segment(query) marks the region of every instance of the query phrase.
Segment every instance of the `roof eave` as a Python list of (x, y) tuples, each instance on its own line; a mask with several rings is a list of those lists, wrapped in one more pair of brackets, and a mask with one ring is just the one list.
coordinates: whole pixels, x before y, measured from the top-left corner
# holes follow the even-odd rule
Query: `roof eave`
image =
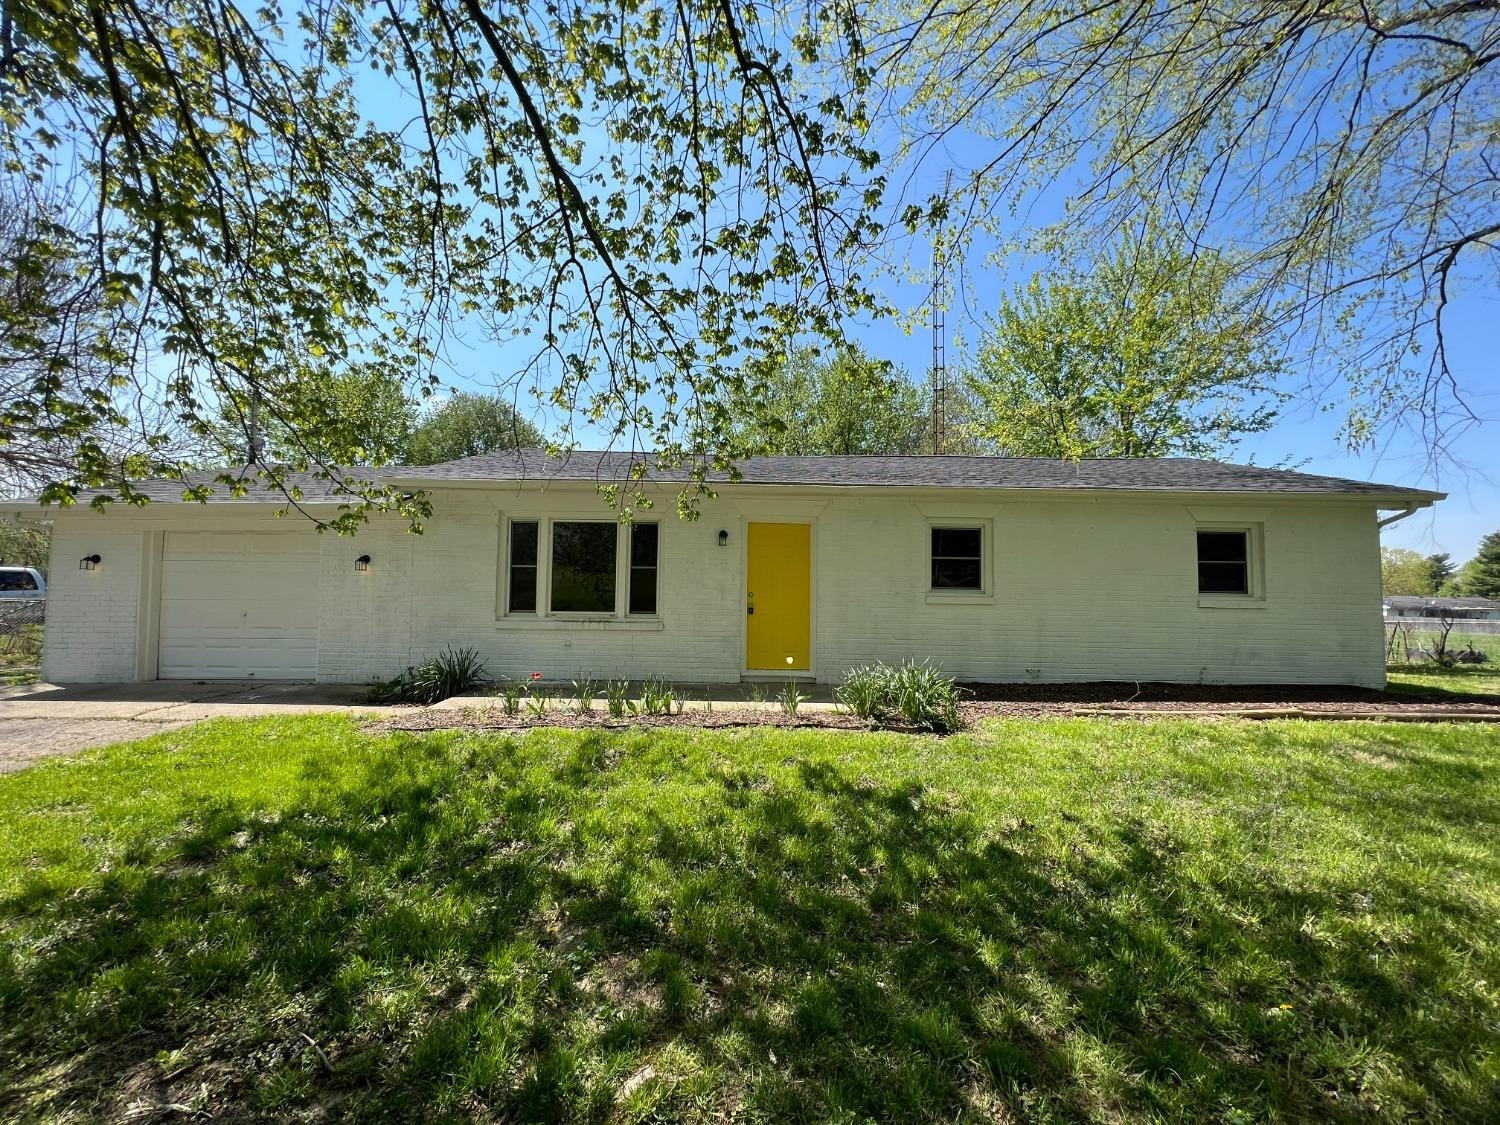
[[(1018, 485), (952, 484), (891, 484), (807, 482), (707, 481), (710, 489), (762, 490), (775, 491), (799, 489), (833, 493), (866, 490), (890, 493), (911, 492), (944, 494), (965, 491), (1060, 497), (1103, 496), (1227, 497), (1246, 498), (1338, 498), (1372, 503), (1381, 508), (1425, 508), (1447, 497), (1446, 493), (1417, 490), (1372, 491), (1239, 489), (1135, 488), (1120, 486), (1066, 488)], [(628, 486), (637, 482), (546, 477), (514, 478), (450, 478), (407, 476), (389, 478), (391, 486), (424, 490), (466, 490), (569, 487), (594, 489), (604, 485)], [(681, 488), (692, 481), (647, 479), (637, 483), (646, 487)]]

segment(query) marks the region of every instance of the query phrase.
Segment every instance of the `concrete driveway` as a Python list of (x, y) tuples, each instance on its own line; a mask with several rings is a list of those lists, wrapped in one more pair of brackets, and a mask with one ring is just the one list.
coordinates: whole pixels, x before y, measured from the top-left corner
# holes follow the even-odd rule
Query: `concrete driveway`
[(210, 718), (371, 711), (361, 705), (367, 687), (348, 685), (238, 681), (198, 681), (59, 686), (45, 683), (0, 687), (0, 772), (14, 771), (41, 757), (137, 739)]

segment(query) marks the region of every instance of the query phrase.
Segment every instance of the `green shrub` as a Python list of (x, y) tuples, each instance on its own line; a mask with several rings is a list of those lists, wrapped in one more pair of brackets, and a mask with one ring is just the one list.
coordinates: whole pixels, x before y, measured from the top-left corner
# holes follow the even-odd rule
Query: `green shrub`
[(891, 672), (889, 683), (889, 698), (892, 705), (907, 721), (918, 728), (937, 731), (956, 730), (961, 724), (958, 711), (958, 690), (953, 680), (928, 661), (908, 661)]
[(877, 721), (885, 715), (890, 705), (890, 683), (893, 671), (883, 664), (850, 668), (841, 684), (834, 689), (835, 700), (853, 714), (866, 721)]
[(909, 661), (894, 669), (882, 663), (850, 669), (834, 693), (835, 699), (851, 713), (867, 721), (878, 721), (893, 711), (918, 728), (943, 732), (957, 729), (961, 724), (958, 709), (958, 690), (953, 680), (928, 661)]
[(449, 649), (427, 662), (411, 667), (396, 677), (371, 689), (369, 698), (372, 702), (384, 704), (406, 703), (428, 705), (471, 691), (484, 682), (486, 673), (485, 665), (473, 649)]

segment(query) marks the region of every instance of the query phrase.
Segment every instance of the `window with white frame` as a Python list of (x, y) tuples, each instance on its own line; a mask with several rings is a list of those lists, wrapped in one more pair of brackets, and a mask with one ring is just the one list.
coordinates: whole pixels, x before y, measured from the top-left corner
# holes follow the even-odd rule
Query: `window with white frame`
[(539, 584), (538, 545), (539, 521), (511, 521), (509, 528), (509, 548), (507, 613), (536, 613)]
[(1248, 529), (1206, 529), (1200, 528), (1197, 533), (1198, 592), (1202, 595), (1250, 595), (1252, 591), (1251, 536)]
[(930, 527), (930, 587), (932, 591), (982, 591), (984, 587), (983, 554), (983, 528), (979, 526), (935, 526)]
[(502, 574), (504, 586), (499, 602), (506, 615), (568, 616), (572, 615), (654, 617), (657, 611), (658, 524), (637, 522), (625, 525), (613, 520), (516, 519), (508, 521)]
[(656, 614), (658, 576), (658, 525), (654, 523), (632, 523), (629, 528), (630, 542), (630, 565), (628, 577), (628, 614), (633, 615), (651, 616)]

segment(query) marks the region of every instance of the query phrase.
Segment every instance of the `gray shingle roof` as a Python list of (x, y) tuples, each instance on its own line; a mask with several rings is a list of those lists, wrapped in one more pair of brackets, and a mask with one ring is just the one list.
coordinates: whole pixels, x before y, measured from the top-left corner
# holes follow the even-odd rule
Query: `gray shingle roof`
[[(739, 464), (742, 483), (766, 485), (811, 485), (857, 487), (940, 487), (994, 489), (1034, 489), (1341, 494), (1398, 494), (1439, 500), (1443, 494), (1384, 484), (1189, 458), (1088, 459), (1077, 461), (1042, 458), (971, 456), (796, 456), (749, 458)], [(390, 471), (392, 478), (405, 482), (563, 481), (610, 482), (623, 480), (641, 455), (576, 451), (556, 460), (535, 449), (484, 454), (437, 465)], [(689, 468), (657, 469), (646, 455), (650, 479), (679, 483), (689, 478)], [(728, 473), (709, 473), (710, 481), (727, 481)]]
[[(206, 485), (213, 490), (207, 498), (207, 503), (287, 503), (289, 491), (300, 493), (300, 503), (335, 503), (350, 499), (347, 493), (313, 473), (285, 472), (280, 485), (273, 485), (246, 468), (229, 468), (190, 472), (179, 478), (162, 478), (131, 482), (131, 488), (154, 502), (181, 502), (186, 488)], [(382, 477), (383, 473), (368, 469), (355, 469), (349, 475), (351, 480), (366, 482)], [(221, 476), (241, 482), (246, 490), (244, 496), (235, 496), (230, 485), (220, 481)], [(87, 504), (98, 492), (90, 491), (78, 495), (78, 504)], [(106, 497), (116, 497), (116, 493), (104, 491)]]
[[(967, 456), (799, 456), (750, 458), (739, 463), (742, 483), (757, 485), (1150, 491), (1229, 493), (1377, 495), (1432, 501), (1445, 494), (1400, 486), (1195, 459), (1088, 459), (1077, 461), (1040, 458)], [(388, 482), (407, 489), (487, 483), (544, 482), (617, 483), (628, 479), (633, 463), (646, 462), (648, 479), (671, 484), (690, 480), (690, 467), (659, 468), (649, 455), (577, 450), (554, 460), (538, 449), (484, 454), (430, 466), (351, 470), (352, 479)], [(240, 469), (194, 472), (182, 478), (139, 482), (134, 487), (155, 502), (180, 501), (186, 485), (207, 484), (213, 489), (209, 503), (285, 503), (285, 492)], [(285, 473), (285, 488), (300, 490), (304, 503), (338, 502), (348, 498), (335, 485), (310, 473)], [(237, 498), (217, 478), (223, 473), (244, 481), (246, 494)], [(710, 472), (709, 481), (728, 483), (728, 473)]]

